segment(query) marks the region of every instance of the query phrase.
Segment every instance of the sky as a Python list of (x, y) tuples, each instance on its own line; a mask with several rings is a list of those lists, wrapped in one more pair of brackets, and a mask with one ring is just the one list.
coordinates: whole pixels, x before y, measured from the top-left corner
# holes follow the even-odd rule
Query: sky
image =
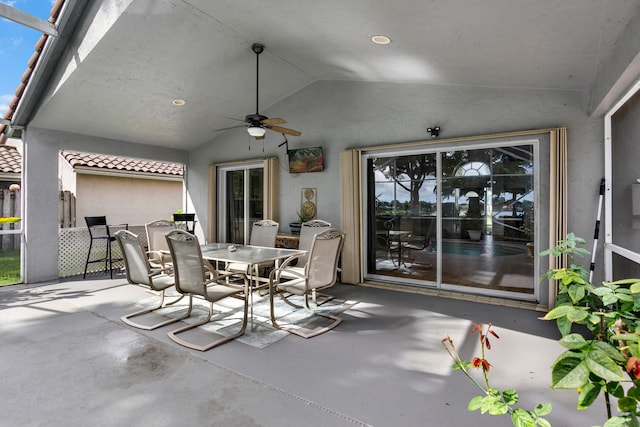
[[(15, 95), (15, 91), (20, 83), (20, 78), (27, 68), (27, 63), (34, 51), (35, 42), (41, 37), (42, 33), (4, 18), (0, 18), (0, 117), (4, 117), (8, 109), (9, 103)], [(0, 2), (37, 17), (47, 20), (50, 16), (50, 12), (55, 0), (0, 0)]]

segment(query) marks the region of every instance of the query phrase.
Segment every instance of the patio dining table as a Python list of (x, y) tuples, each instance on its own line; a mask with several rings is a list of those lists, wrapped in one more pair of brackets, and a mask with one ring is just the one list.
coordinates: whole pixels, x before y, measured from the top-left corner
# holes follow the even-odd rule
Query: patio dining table
[[(306, 250), (276, 248), (246, 245), (234, 245), (227, 243), (212, 243), (201, 246), (202, 257), (210, 262), (239, 263), (248, 264), (250, 273), (250, 284), (254, 290), (258, 288), (259, 277), (254, 277), (254, 265), (274, 261), (277, 268), (279, 263), (293, 256), (299, 256), (305, 254)], [(251, 316), (253, 319), (253, 293), (252, 291), (250, 296)], [(230, 250), (229, 246), (234, 246), (236, 250)]]

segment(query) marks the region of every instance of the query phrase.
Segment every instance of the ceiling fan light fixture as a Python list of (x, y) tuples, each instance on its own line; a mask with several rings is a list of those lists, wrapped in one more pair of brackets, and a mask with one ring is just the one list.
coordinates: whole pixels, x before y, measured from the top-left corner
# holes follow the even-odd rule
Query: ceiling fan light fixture
[(251, 126), (247, 128), (248, 133), (253, 137), (261, 137), (265, 135), (266, 131), (266, 129), (262, 127), (258, 126)]

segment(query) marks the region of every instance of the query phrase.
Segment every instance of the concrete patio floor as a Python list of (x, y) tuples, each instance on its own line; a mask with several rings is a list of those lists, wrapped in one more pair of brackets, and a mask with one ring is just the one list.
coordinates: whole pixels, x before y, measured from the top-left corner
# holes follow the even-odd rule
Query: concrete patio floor
[(467, 412), (467, 402), (478, 393), (462, 374), (451, 370), (451, 361), (439, 341), (449, 334), (466, 360), (478, 354), (477, 337), (469, 335), (473, 322), (493, 323), (499, 336), (486, 358), (493, 364), (490, 377), (495, 388), (517, 388), (523, 408), (532, 409), (537, 403), (551, 402), (554, 410), (547, 418), (556, 427), (603, 425), (606, 415), (601, 401), (586, 411), (577, 411), (576, 391), (550, 389), (550, 366), (561, 351), (555, 324), (537, 319), (543, 314), (532, 310), (351, 285), (336, 285), (330, 292), (340, 298), (359, 302), (341, 316), (345, 321), (334, 330), (309, 340), (290, 335), (262, 350), (234, 341), (203, 353), (184, 348), (169, 340), (166, 333), (174, 324), (150, 332), (131, 328), (120, 321), (121, 316), (136, 310), (134, 302), (150, 296), (144, 289), (126, 284), (125, 278), (93, 279), (0, 287), (0, 332), (2, 336), (0, 374), (3, 396), (0, 400), (0, 426), (196, 426), (470, 426), (512, 426), (510, 419)]

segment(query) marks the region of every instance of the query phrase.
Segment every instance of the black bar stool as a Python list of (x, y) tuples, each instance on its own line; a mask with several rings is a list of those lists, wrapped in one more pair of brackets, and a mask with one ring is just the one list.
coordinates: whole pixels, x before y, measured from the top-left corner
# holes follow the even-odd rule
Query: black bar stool
[(176, 225), (180, 225), (177, 228), (181, 229), (180, 223), (183, 223), (185, 231), (189, 232), (190, 234), (194, 234), (195, 226), (196, 222), (195, 218), (195, 214), (191, 213), (184, 213), (180, 214), (176, 213), (173, 216), (173, 220)]
[[(83, 279), (86, 278), (87, 270), (90, 263), (104, 262), (105, 266), (104, 271), (106, 271), (108, 266), (110, 273), (110, 278), (113, 278), (112, 266), (114, 262), (122, 261), (123, 257), (112, 259), (112, 244), (115, 240), (115, 236), (111, 235), (110, 227), (115, 227), (128, 229), (128, 224), (120, 224), (116, 226), (108, 226), (105, 216), (96, 216), (94, 217), (84, 217), (89, 231), (90, 237), (90, 245), (84, 270)], [(106, 249), (105, 256), (97, 259), (91, 259), (91, 254), (94, 247), (94, 241), (105, 241)]]

